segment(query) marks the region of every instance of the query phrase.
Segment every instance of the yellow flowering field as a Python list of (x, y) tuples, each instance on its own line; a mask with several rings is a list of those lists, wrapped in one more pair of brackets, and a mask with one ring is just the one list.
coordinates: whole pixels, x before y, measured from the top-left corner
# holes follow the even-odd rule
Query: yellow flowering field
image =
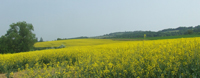
[(26, 78), (24, 77), (33, 78), (72, 78), (76, 77), (95, 78), (100, 78), (104, 77), (113, 78), (124, 78), (128, 77), (133, 78), (143, 78), (150, 77), (163, 78), (184, 77), (182, 78), (200, 77), (200, 38), (186, 38), (174, 39), (158, 40), (136, 41), (127, 41), (121, 42), (121, 41), (113, 43), (108, 44), (81, 46), (77, 46), (59, 49), (44, 50), (27, 52), (12, 54), (0, 54), (0, 70), (4, 73), (9, 73), (6, 75), (13, 78), (13, 73), (18, 72), (22, 73), (17, 77)]
[(95, 45), (106, 44), (111, 43), (115, 43), (120, 41), (115, 41), (108, 39), (67, 39), (69, 40), (64, 40), (52, 41), (42, 42), (38, 42), (34, 44), (34, 47), (59, 47), (61, 45), (65, 45), (66, 47), (79, 46), (86, 46), (91, 45), (89, 46)]

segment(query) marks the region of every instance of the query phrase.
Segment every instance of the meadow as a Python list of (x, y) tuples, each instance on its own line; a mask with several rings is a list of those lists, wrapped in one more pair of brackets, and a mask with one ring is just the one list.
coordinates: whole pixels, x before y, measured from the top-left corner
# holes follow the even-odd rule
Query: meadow
[[(199, 72), (200, 74), (200, 54), (199, 56), (200, 50), (200, 40), (199, 36), (194, 38), (187, 38), (171, 39), (155, 40), (133, 41), (115, 41), (107, 39), (106, 40), (102, 39), (95, 41), (91, 41), (96, 39), (90, 39), (91, 42), (82, 43), (82, 45), (78, 41), (86, 41), (88, 39), (81, 39), (76, 42), (70, 42), (64, 44), (66, 45), (68, 44), (75, 45), (73, 46), (60, 49), (53, 49), (36, 51), (24, 52), (12, 54), (0, 54), (0, 72), (6, 73), (7, 77), (13, 77), (13, 76), (21, 78), (70, 78), (79, 77), (90, 78), (88, 77), (95, 78), (102, 78), (106, 77), (110, 78), (136, 78), (157, 77), (162, 78), (169, 77), (167, 78), (181, 77), (185, 78), (192, 77), (200, 77)], [(49, 42), (48, 43), (42, 42), (43, 46), (53, 46), (53, 44)], [(56, 44), (63, 44), (63, 42), (60, 43), (54, 42)], [(14, 75), (16, 71), (19, 74)], [(77, 45), (81, 45), (82, 46), (75, 46)]]

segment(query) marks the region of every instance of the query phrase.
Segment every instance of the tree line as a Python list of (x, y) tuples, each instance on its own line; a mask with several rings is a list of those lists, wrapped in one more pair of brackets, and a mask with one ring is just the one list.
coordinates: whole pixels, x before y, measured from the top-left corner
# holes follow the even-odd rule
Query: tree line
[(118, 32), (102, 35), (104, 36), (95, 37), (98, 38), (143, 38), (145, 33), (147, 37), (160, 37), (171, 36), (186, 35), (196, 34), (200, 34), (200, 25), (194, 27), (190, 26), (192, 27), (184, 27), (172, 28), (164, 29), (160, 31), (154, 32), (156, 31), (134, 31), (122, 32)]

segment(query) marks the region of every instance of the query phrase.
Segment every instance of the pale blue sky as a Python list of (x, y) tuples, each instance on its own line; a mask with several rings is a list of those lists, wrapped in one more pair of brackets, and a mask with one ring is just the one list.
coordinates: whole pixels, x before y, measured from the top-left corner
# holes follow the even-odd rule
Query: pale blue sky
[(200, 25), (200, 0), (0, 0), (0, 35), (4, 35), (9, 28), (9, 24), (15, 23), (19, 21), (25, 21), (28, 23), (32, 23), (34, 27), (35, 31), (34, 32), (38, 38), (42, 37), (45, 40), (54, 40), (58, 38), (68, 38), (82, 36), (96, 36), (106, 34), (113, 32), (129, 31), (142, 30), (147, 30), (156, 31), (167, 28), (175, 28), (181, 26), (193, 26)]

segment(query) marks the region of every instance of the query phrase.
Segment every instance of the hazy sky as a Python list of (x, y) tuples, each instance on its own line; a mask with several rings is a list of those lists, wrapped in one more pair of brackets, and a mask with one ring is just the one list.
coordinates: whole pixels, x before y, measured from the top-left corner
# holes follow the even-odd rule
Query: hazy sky
[(106, 34), (113, 32), (129, 31), (142, 30), (149, 30), (156, 31), (167, 28), (175, 28), (181, 26), (195, 26), (200, 25), (200, 0), (0, 0), (0, 35), (4, 35), (9, 28), (9, 25), (21, 21), (25, 21), (28, 23), (32, 23), (34, 27), (35, 31), (34, 32), (38, 38), (42, 37), (45, 40), (54, 40), (58, 38), (68, 38), (82, 36), (96, 36)]

